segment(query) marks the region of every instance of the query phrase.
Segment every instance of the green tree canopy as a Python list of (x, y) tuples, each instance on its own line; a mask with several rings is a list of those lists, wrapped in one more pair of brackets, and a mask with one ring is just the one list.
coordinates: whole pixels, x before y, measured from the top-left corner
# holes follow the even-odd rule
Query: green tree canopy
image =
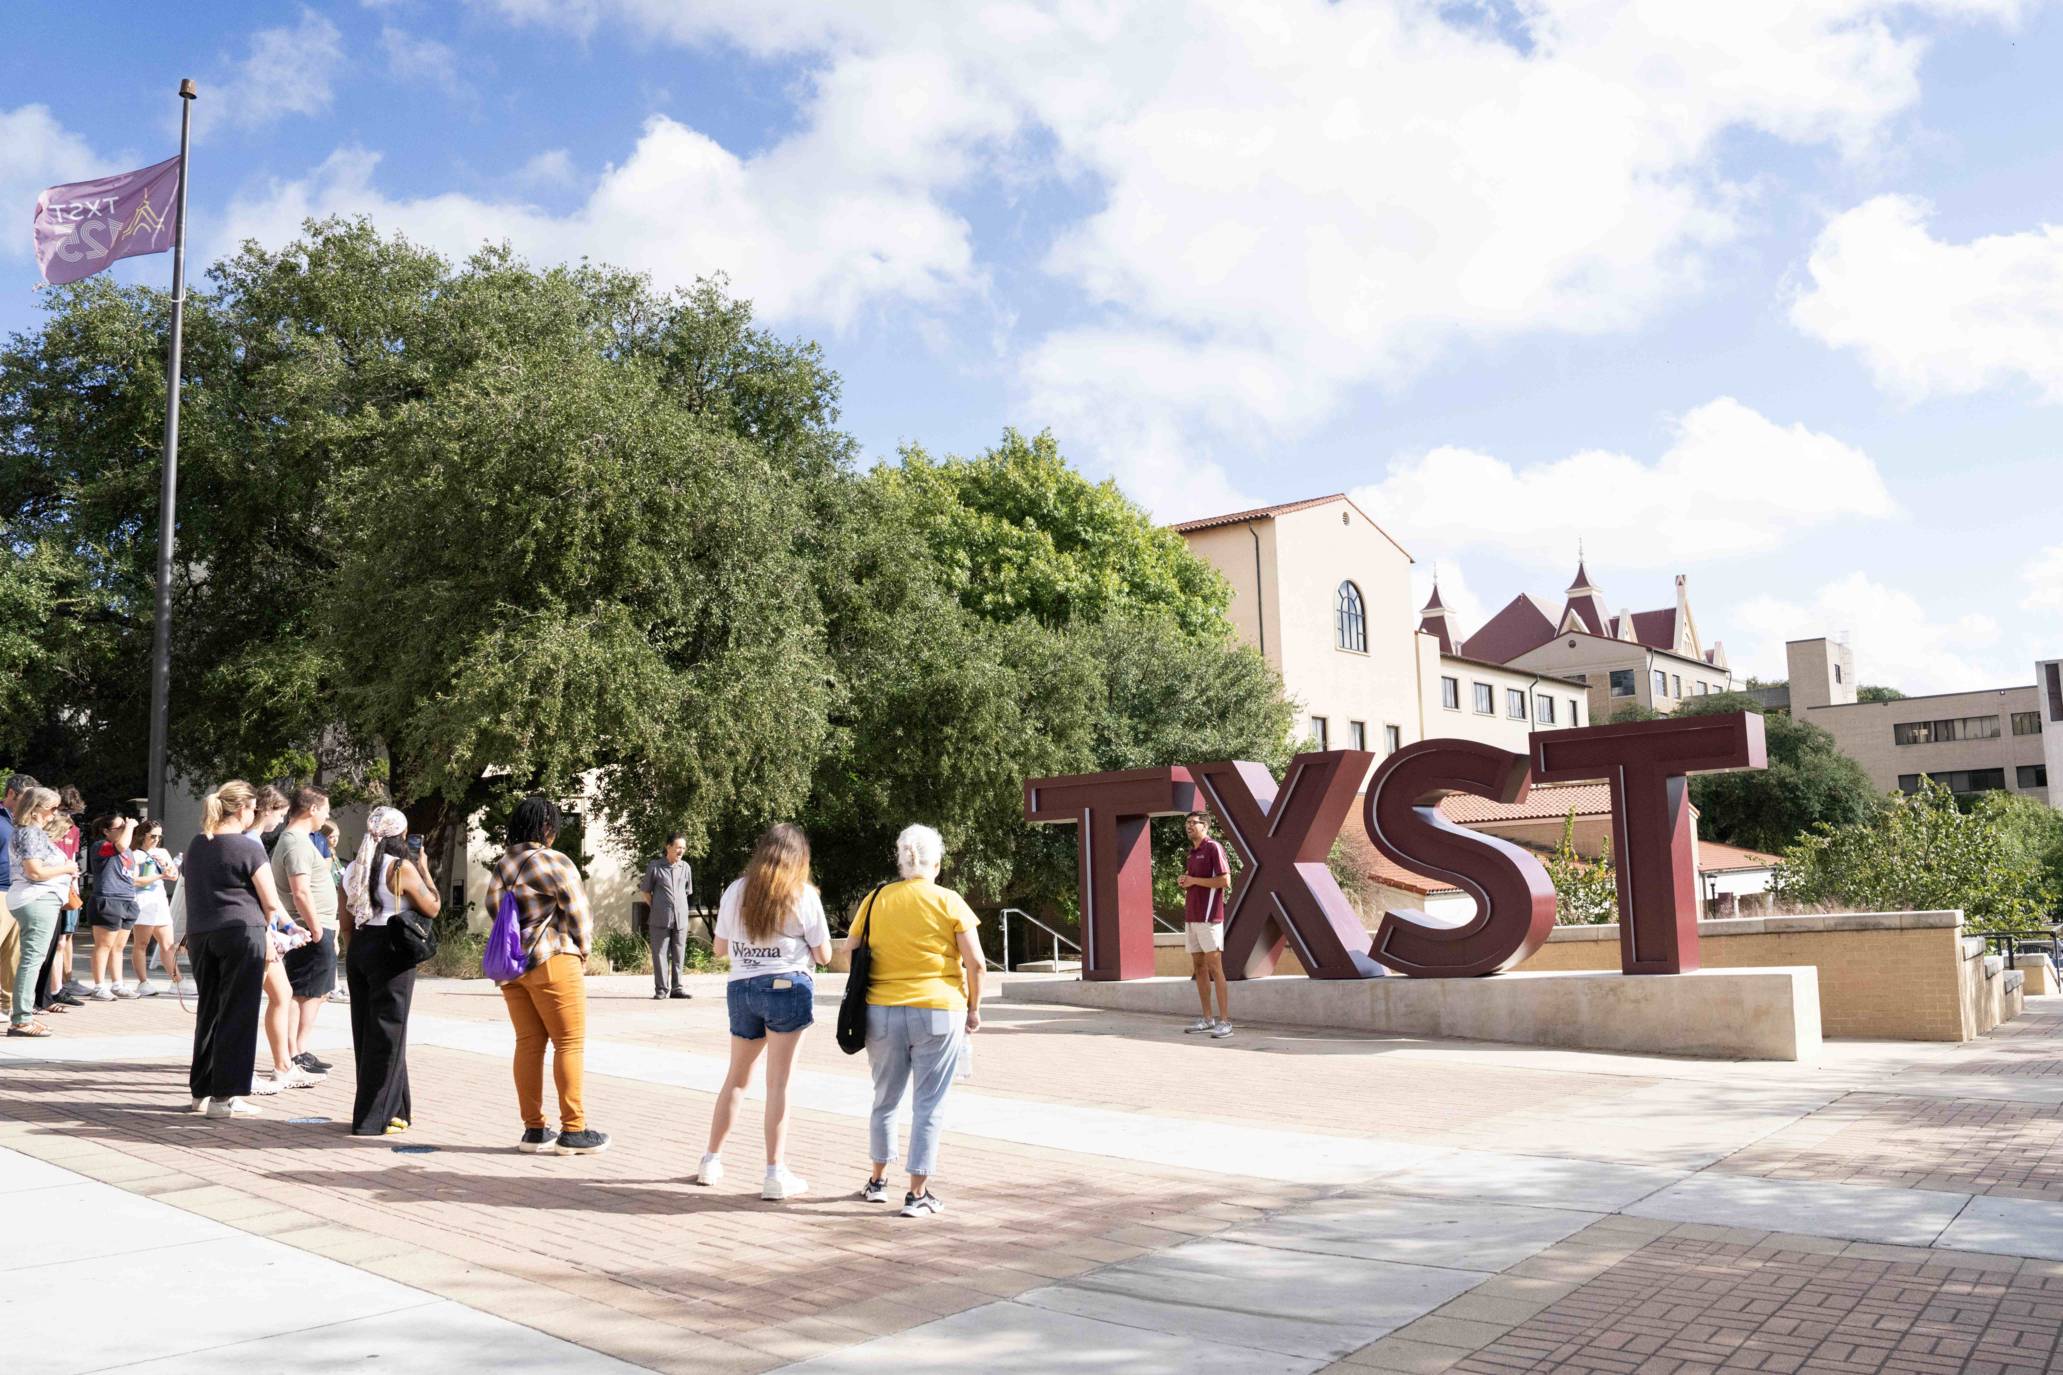
[[(1859, 764), (1839, 752), (1832, 734), (1783, 712), (1763, 714), (1769, 767), (1700, 775), (1691, 780), (1691, 798), (1700, 813), (1700, 834), (1711, 840), (1776, 853), (1818, 824), (1844, 825), (1868, 820), (1880, 806), (1880, 797)], [(1688, 698), (1677, 709), (1678, 716), (1762, 711), (1754, 699), (1739, 692)]]
[(1967, 924), (1976, 929), (2025, 930), (2052, 921), (2058, 893), (2044, 864), (2044, 845), (2055, 843), (2051, 824), (2026, 809), (2041, 805), (2002, 793), (1988, 793), (1965, 811), (1950, 792), (1925, 779), (1917, 793), (1894, 795), (1865, 820), (1820, 825), (1786, 850), (1776, 889), (1785, 900), (1865, 911), (1963, 910)]

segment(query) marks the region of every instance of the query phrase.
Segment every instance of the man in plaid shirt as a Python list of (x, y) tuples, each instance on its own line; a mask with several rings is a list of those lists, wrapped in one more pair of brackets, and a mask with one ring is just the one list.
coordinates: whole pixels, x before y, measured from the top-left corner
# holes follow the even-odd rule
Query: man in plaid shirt
[[(517, 1035), (514, 1075), (525, 1128), (518, 1149), (527, 1153), (588, 1154), (607, 1149), (608, 1135), (588, 1127), (583, 1106), (586, 1005), (584, 974), (592, 943), (592, 913), (577, 868), (569, 857), (551, 848), (562, 823), (559, 807), (547, 797), (531, 796), (518, 805), (510, 821), (507, 851), (493, 864), (487, 892), (488, 911), (498, 913), (503, 893), (513, 895), (526, 955), (526, 973), (500, 987)], [(547, 1127), (543, 1099), (543, 1066), (546, 1043), (551, 1046), (560, 1125), (556, 1133)]]

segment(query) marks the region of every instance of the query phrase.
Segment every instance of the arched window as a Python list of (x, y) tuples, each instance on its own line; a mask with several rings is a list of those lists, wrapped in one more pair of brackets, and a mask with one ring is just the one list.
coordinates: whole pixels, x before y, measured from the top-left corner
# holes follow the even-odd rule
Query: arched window
[(1350, 580), (1340, 583), (1336, 593), (1335, 617), (1336, 623), (1336, 643), (1340, 648), (1356, 652), (1366, 652), (1367, 644), (1363, 602), (1358, 588)]

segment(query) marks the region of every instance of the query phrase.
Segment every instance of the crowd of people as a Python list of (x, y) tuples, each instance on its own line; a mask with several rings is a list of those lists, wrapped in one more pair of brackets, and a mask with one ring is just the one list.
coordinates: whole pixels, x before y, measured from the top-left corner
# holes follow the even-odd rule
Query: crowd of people
[[(232, 779), (203, 799), (200, 831), (177, 856), (166, 851), (162, 826), (115, 814), (90, 825), (85, 857), (72, 799), (16, 774), (0, 807), (0, 878), (8, 900), (0, 954), (11, 1036), (50, 1036), (38, 1012), (155, 993), (146, 962), (152, 949), (176, 985), (181, 948), (191, 968), (195, 1018), (188, 1087), (194, 1111), (219, 1121), (259, 1115), (251, 1099), (321, 1083), (332, 1067), (312, 1052), (321, 1005), (335, 995), (342, 946), (356, 1084), (349, 1129), (357, 1137), (407, 1133), (415, 1112), (406, 1054), (415, 979), (442, 904), (421, 842), (394, 807), (372, 808), (354, 858), (343, 864), (327, 795), (314, 786), (283, 792)], [(971, 907), (938, 881), (944, 846), (938, 831), (917, 824), (896, 839), (897, 878), (866, 896), (847, 940), (869, 949), (865, 1044), (874, 1083), (862, 1199), (886, 1203), (904, 1099), (911, 1101), (903, 1216), (932, 1216), (944, 1207), (931, 1187), (950, 1086), (971, 1071), (969, 1036), (979, 1028), (984, 964)], [(766, 1081), (763, 1199), (790, 1200), (810, 1188), (786, 1163), (789, 1081), (801, 1043), (816, 1020), (815, 972), (832, 959), (830, 930), (802, 828), (782, 823), (762, 836), (743, 875), (723, 891), (713, 929), (715, 954), (728, 962), (729, 1071), (715, 1102), (696, 1184), (717, 1187), (738, 1106), (763, 1061)], [(563, 818), (551, 799), (534, 795), (514, 808), (503, 849), (488, 870), (487, 911), (499, 913), (506, 895), (522, 952), (519, 972), (499, 985), (516, 1040), (513, 1071), (522, 1152), (576, 1155), (605, 1151), (611, 1138), (590, 1123), (585, 1100), (586, 970), (595, 934), (592, 910), (577, 866), (554, 846)], [(640, 883), (656, 955), (657, 998), (684, 996), (676, 969), (691, 882), (677, 835)], [(91, 985), (71, 984), (69, 941), (81, 916), (92, 934)], [(556, 1112), (549, 1115), (543, 1082), (549, 1051)], [(125, 948), (138, 975), (134, 985), (121, 980)], [(271, 1062), (258, 1069), (260, 1037)]]

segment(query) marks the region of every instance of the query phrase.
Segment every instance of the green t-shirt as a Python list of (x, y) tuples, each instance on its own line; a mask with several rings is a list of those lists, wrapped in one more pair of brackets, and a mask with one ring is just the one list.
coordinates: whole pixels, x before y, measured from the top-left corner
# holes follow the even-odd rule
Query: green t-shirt
[(337, 890), (330, 865), (315, 848), (307, 833), (289, 827), (280, 834), (272, 850), (271, 867), (282, 907), (295, 919), (300, 918), (300, 909), (292, 894), (291, 877), (297, 874), (306, 876), (313, 910), (320, 928), (333, 931), (337, 926)]

